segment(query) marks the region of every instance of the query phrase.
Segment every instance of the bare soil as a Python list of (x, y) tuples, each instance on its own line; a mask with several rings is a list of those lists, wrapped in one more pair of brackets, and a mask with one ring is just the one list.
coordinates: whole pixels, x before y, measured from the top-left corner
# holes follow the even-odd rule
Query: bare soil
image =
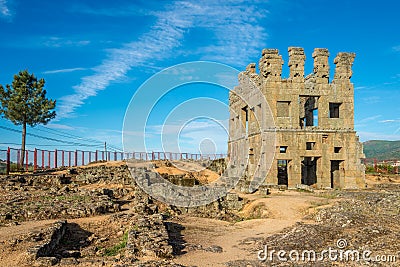
[[(174, 249), (175, 255), (173, 259), (167, 261), (155, 258), (145, 258), (138, 262), (127, 263), (124, 259), (124, 248), (114, 254), (107, 252), (122, 241), (128, 227), (134, 208), (134, 202), (129, 201), (131, 195), (127, 194), (114, 201), (121, 201), (121, 211), (98, 216), (68, 219), (67, 234), (55, 253), (65, 256), (65, 251), (78, 254), (73, 257), (67, 256), (56, 266), (123, 266), (170, 266), (174, 263), (186, 266), (293, 266), (294, 262), (281, 262), (277, 261), (263, 262), (257, 259), (257, 252), (267, 244), (273, 248), (290, 249), (304, 249), (309, 248), (322, 249), (333, 245), (338, 238), (345, 238), (353, 248), (368, 248), (376, 253), (395, 255), (400, 262), (400, 246), (398, 241), (400, 237), (400, 176), (367, 175), (367, 190), (342, 191), (338, 190), (309, 192), (273, 190), (267, 197), (257, 193), (239, 195), (246, 201), (246, 205), (237, 214), (242, 220), (231, 222), (208, 218), (202, 218), (185, 215), (177, 215), (169, 218), (168, 223), (175, 226), (170, 236)], [(0, 227), (0, 266), (33, 266), (26, 257), (26, 251), (38, 243), (32, 239), (32, 233), (37, 233), (48, 227), (59, 218), (52, 219), (22, 220), (12, 220)], [(132, 190), (132, 186), (115, 183), (97, 183), (78, 186), (85, 190), (116, 189), (128, 189)], [(159, 166), (157, 171), (174, 174), (184, 174), (188, 172), (173, 167)], [(352, 262), (335, 262), (335, 266), (364, 266), (366, 263)], [(202, 177), (214, 177), (215, 173), (197, 169), (192, 165), (193, 171), (203, 172)], [(396, 263), (381, 263), (371, 262), (369, 266), (397, 266)], [(40, 186), (32, 192), (33, 196), (42, 194)], [(332, 266), (333, 262), (321, 262), (318, 266)], [(295, 266), (309, 266), (310, 263), (296, 263)], [(61, 170), (58, 175), (68, 173)], [(112, 163), (115, 167), (122, 163)], [(29, 198), (20, 201), (33, 201)]]

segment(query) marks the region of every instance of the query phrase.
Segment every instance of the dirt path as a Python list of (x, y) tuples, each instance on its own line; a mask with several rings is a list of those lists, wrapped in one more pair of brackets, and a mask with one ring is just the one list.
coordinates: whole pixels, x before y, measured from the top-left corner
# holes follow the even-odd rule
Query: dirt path
[[(266, 207), (269, 218), (248, 220), (232, 224), (216, 220), (186, 217), (180, 223), (186, 228), (182, 231), (183, 239), (189, 244), (198, 244), (205, 248), (214, 245), (222, 247), (223, 253), (215, 253), (202, 250), (186, 251), (187, 253), (177, 257), (175, 262), (185, 265), (208, 266), (226, 266), (224, 263), (235, 260), (257, 260), (256, 248), (251, 246), (256, 242), (252, 242), (252, 238), (260, 238), (265, 237), (283, 230), (284, 228), (292, 226), (297, 222), (302, 221), (305, 214), (311, 208), (320, 205), (326, 205), (328, 200), (305, 193), (291, 192), (279, 192), (271, 197), (254, 199), (254, 202), (244, 208), (244, 210), (251, 209), (250, 205), (261, 206)], [(251, 253), (246, 249), (253, 250)]]

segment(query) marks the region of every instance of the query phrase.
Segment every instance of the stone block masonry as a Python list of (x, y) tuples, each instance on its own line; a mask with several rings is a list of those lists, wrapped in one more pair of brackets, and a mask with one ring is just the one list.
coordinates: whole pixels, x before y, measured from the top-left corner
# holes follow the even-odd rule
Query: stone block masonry
[[(334, 59), (335, 69), (332, 82), (329, 77), (330, 67), (328, 62), (329, 52), (326, 48), (316, 48), (312, 55), (314, 62), (313, 72), (305, 77), (304, 66), (306, 56), (302, 47), (288, 47), (289, 59), (288, 65), (291, 72), (286, 80), (281, 78), (283, 61), (278, 49), (264, 49), (258, 65), (260, 72), (256, 74), (256, 63), (249, 64), (245, 71), (239, 74), (239, 84), (230, 94), (229, 102), (231, 114), (229, 128), (230, 138), (228, 143), (229, 157), (234, 163), (239, 161), (237, 157), (241, 155), (240, 150), (249, 148), (248, 157), (248, 165), (246, 174), (242, 181), (250, 183), (255, 172), (265, 174), (265, 185), (284, 185), (292, 189), (302, 184), (318, 188), (365, 188), (365, 177), (364, 166), (360, 161), (364, 157), (362, 145), (354, 129), (354, 87), (350, 80), (352, 76), (352, 65), (356, 54), (340, 52)], [(262, 144), (265, 140), (264, 135), (268, 131), (276, 133), (275, 151), (261, 151)], [(263, 101), (247, 103), (245, 99), (250, 99), (257, 88), (267, 100), (268, 106), (262, 105)], [(274, 159), (271, 167), (263, 165), (263, 158), (265, 153), (274, 153)], [(250, 88), (243, 85), (243, 76), (251, 80), (256, 88)], [(273, 127), (258, 127), (266, 124), (267, 114), (274, 119)]]

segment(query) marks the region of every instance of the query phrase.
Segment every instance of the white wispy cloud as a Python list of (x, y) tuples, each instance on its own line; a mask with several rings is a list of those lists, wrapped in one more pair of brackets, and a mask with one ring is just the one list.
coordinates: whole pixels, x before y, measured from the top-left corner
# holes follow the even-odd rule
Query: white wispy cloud
[(77, 128), (67, 125), (63, 124), (51, 123), (46, 125), (47, 128), (57, 129), (68, 130), (74, 130)]
[(368, 87), (364, 86), (358, 86), (353, 89), (355, 90), (360, 90), (365, 89)]
[(381, 115), (375, 115), (368, 117), (364, 118), (359, 121), (360, 123), (364, 123), (372, 121), (375, 121), (379, 118), (383, 116)]
[(50, 70), (42, 72), (45, 74), (51, 74), (62, 73), (66, 73), (78, 71), (87, 70), (86, 68), (82, 68), (78, 67), (79, 68), (70, 68), (64, 69)]
[(362, 98), (363, 102), (367, 104), (373, 104), (378, 103), (382, 101), (380, 96), (368, 96), (370, 97), (366, 97)]
[(79, 13), (89, 15), (100, 16), (119, 17), (123, 17), (137, 15), (144, 15), (148, 14), (149, 11), (144, 9), (138, 5), (133, 4), (127, 5), (129, 6), (118, 7), (114, 7), (96, 8), (92, 7), (82, 4), (78, 4), (72, 7), (71, 7), (69, 11), (73, 13)]
[(396, 52), (400, 52), (400, 45), (399, 45), (392, 47), (392, 49)]
[(90, 44), (90, 41), (88, 40), (77, 40), (60, 37), (54, 36), (50, 36), (52, 37), (46, 37), (42, 38), (41, 42), (41, 46), (42, 45), (52, 48), (69, 47), (76, 47), (85, 46)]
[(399, 123), (400, 121), (400, 119), (388, 119), (379, 121), (381, 123)]
[(106, 89), (111, 83), (123, 79), (131, 68), (142, 66), (148, 66), (148, 62), (159, 62), (168, 58), (177, 53), (176, 49), (182, 46), (185, 36), (190, 35), (190, 29), (197, 27), (203, 28), (211, 33), (213, 37), (213, 45), (202, 47), (192, 52), (201, 54), (201, 59), (214, 60), (234, 65), (246, 64), (249, 57), (258, 54), (264, 44), (266, 36), (264, 29), (257, 24), (258, 20), (264, 16), (255, 6), (244, 1), (236, 0), (216, 1), (207, 0), (203, 1), (177, 1), (167, 5), (163, 11), (153, 12), (157, 20), (148, 32), (144, 34), (136, 41), (124, 44), (119, 48), (109, 50), (108, 55), (99, 66), (95, 67), (93, 75), (83, 77), (80, 84), (73, 87), (75, 93), (61, 98), (58, 113), (60, 117), (71, 117), (79, 106), (83, 105), (86, 99), (97, 95), (98, 91)]
[(364, 118), (360, 119), (361, 120), (356, 120), (355, 124), (355, 128), (359, 128), (369, 126), (372, 122), (374, 123), (376, 122), (378, 118), (382, 117), (382, 115), (375, 115)]
[(389, 140), (391, 141), (400, 140), (400, 135), (397, 131), (397, 133), (389, 134), (377, 132), (370, 132), (362, 131), (358, 131), (357, 133), (360, 137), (360, 139), (362, 142), (370, 140)]
[(9, 4), (7, 0), (0, 0), (0, 17), (9, 18), (13, 15), (12, 14), (8, 6), (8, 4)]

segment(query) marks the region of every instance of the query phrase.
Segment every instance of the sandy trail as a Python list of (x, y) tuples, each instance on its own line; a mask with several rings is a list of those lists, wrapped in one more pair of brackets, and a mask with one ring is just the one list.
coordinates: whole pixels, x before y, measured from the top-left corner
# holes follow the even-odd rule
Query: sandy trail
[[(223, 253), (215, 253), (202, 250), (189, 251), (185, 254), (181, 255), (176, 258), (175, 262), (185, 265), (208, 266), (226, 266), (224, 263), (235, 260), (257, 260), (256, 247), (252, 247), (251, 238), (262, 238), (281, 231), (285, 228), (292, 226), (297, 222), (301, 221), (308, 209), (319, 204), (325, 203), (327, 200), (303, 193), (293, 192), (286, 191), (268, 198), (260, 198), (255, 200), (258, 204), (262, 203), (267, 207), (269, 214), (269, 218), (248, 220), (232, 224), (216, 220), (199, 218), (187, 217), (180, 222), (185, 228), (182, 232), (184, 241), (190, 244), (199, 244), (205, 247), (216, 245), (222, 247)], [(247, 242), (242, 243), (245, 238)], [(247, 249), (253, 250), (251, 253)]]

